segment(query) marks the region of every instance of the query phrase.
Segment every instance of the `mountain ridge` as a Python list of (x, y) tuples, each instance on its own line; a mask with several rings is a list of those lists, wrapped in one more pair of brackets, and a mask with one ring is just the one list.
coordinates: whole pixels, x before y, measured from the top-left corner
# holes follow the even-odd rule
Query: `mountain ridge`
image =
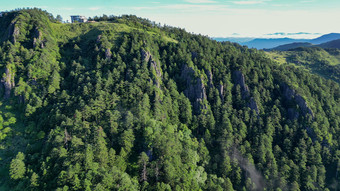
[(0, 190), (265, 190), (334, 190), (338, 188), (337, 166), (339, 162), (340, 85), (292, 65), (280, 64), (268, 58), (264, 52), (227, 42), (217, 42), (204, 36), (191, 34), (182, 29), (157, 25), (150, 21), (132, 15), (100, 17), (93, 23), (82, 23), (66, 24), (60, 23), (48, 13), (38, 9), (26, 9), (10, 12), (14, 17), (0, 17), (0, 27), (3, 34), (8, 33), (0, 45), (0, 70), (2, 74), (0, 93), (2, 97), (0, 107), (0, 159)]
[[(238, 39), (237, 37), (235, 42), (242, 44), (240, 45), (245, 45), (249, 47), (249, 48), (266, 49), (272, 49), (276, 47), (288, 44), (297, 43), (308, 43), (315, 44), (315, 45), (324, 43), (335, 40), (340, 39), (340, 33), (329, 33), (313, 39), (295, 39), (286, 37), (284, 38), (239, 38), (243, 40), (236, 40)], [(234, 42), (234, 38), (212, 38), (215, 40), (219, 41), (223, 41), (227, 40), (228, 41)]]

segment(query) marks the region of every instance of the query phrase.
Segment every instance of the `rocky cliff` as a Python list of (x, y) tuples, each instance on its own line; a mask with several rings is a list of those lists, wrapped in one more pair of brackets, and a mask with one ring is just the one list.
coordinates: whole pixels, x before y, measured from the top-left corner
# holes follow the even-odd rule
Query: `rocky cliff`
[[(287, 103), (294, 101), (299, 108), (301, 112), (301, 113), (305, 118), (308, 114), (309, 115), (314, 119), (314, 115), (312, 111), (308, 105), (305, 99), (294, 90), (291, 88), (285, 83), (284, 82), (281, 86), (283, 97), (289, 102)], [(288, 115), (289, 119), (293, 120), (298, 118), (299, 117), (299, 113), (294, 109), (296, 108), (289, 108), (288, 111)]]
[(5, 74), (4, 72), (3, 77), (1, 81), (5, 91), (4, 98), (5, 99), (6, 99), (10, 98), (11, 92), (11, 90), (15, 87), (14, 76), (14, 72), (13, 74), (9, 66), (7, 66), (5, 70)]
[(249, 89), (245, 82), (245, 78), (243, 73), (242, 72), (237, 70), (233, 72), (233, 80), (236, 85), (240, 85), (242, 97), (244, 100), (248, 100), (249, 99), (248, 105), (247, 106), (253, 110), (255, 110), (256, 113), (259, 114), (259, 111), (258, 106), (254, 98), (252, 96), (249, 100), (250, 92), (249, 94)]
[(153, 82), (159, 89), (161, 84), (162, 73), (160, 65), (152, 56), (151, 53), (142, 49), (141, 51), (141, 55), (142, 59), (143, 60), (148, 63), (150, 68), (154, 75), (152, 77)]
[(202, 109), (208, 108), (204, 105), (203, 101), (207, 99), (206, 91), (206, 87), (205, 87), (202, 79), (200, 78), (196, 78), (194, 77), (195, 73), (194, 69), (186, 65), (184, 65), (182, 69), (181, 77), (184, 81), (186, 89), (185, 88), (184, 93), (189, 99), (193, 105), (193, 109), (195, 114), (199, 114), (200, 113)]

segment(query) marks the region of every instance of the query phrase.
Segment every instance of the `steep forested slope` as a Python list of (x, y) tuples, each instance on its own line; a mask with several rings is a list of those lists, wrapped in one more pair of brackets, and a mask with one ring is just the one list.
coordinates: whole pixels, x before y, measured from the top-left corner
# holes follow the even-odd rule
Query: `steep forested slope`
[(132, 16), (97, 18), (97, 23), (62, 24), (57, 22), (48, 13), (35, 9), (9, 12), (0, 21), (1, 33), (0, 64), (2, 75), (0, 128), (1, 190), (201, 190), (339, 190), (340, 146), (340, 89), (339, 84), (291, 66), (279, 65), (268, 58), (263, 52), (229, 43), (220, 43), (203, 36), (190, 34), (181, 29), (159, 26), (154, 23)]

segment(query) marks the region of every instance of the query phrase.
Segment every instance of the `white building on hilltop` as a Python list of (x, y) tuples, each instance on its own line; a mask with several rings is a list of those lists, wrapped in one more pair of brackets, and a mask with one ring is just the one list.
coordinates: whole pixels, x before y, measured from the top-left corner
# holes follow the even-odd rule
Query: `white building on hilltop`
[(71, 22), (74, 23), (76, 22), (83, 23), (87, 22), (87, 18), (84, 16), (77, 15), (73, 15), (72, 17), (71, 15)]

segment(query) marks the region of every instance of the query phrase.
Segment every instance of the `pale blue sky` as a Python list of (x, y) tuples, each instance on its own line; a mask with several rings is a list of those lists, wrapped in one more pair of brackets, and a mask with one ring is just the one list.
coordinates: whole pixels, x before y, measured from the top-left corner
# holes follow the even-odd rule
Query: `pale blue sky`
[[(78, 14), (90, 17), (104, 14), (111, 15), (132, 14), (165, 24), (183, 28), (190, 32), (199, 33), (214, 37), (221, 37), (232, 36), (239, 37), (243, 36), (254, 37), (283, 37), (288, 36), (296, 38), (304, 37), (309, 38), (322, 34), (333, 32), (340, 32), (340, 26), (336, 23), (340, 16), (340, 0), (53, 0), (0, 0), (0, 10), (11, 10), (16, 8), (31, 7), (38, 7), (48, 11), (55, 15), (60, 14), (64, 20), (70, 20), (70, 15)], [(290, 34), (301, 32), (313, 33), (311, 34)], [(266, 34), (280, 33), (273, 35), (266, 35)]]

